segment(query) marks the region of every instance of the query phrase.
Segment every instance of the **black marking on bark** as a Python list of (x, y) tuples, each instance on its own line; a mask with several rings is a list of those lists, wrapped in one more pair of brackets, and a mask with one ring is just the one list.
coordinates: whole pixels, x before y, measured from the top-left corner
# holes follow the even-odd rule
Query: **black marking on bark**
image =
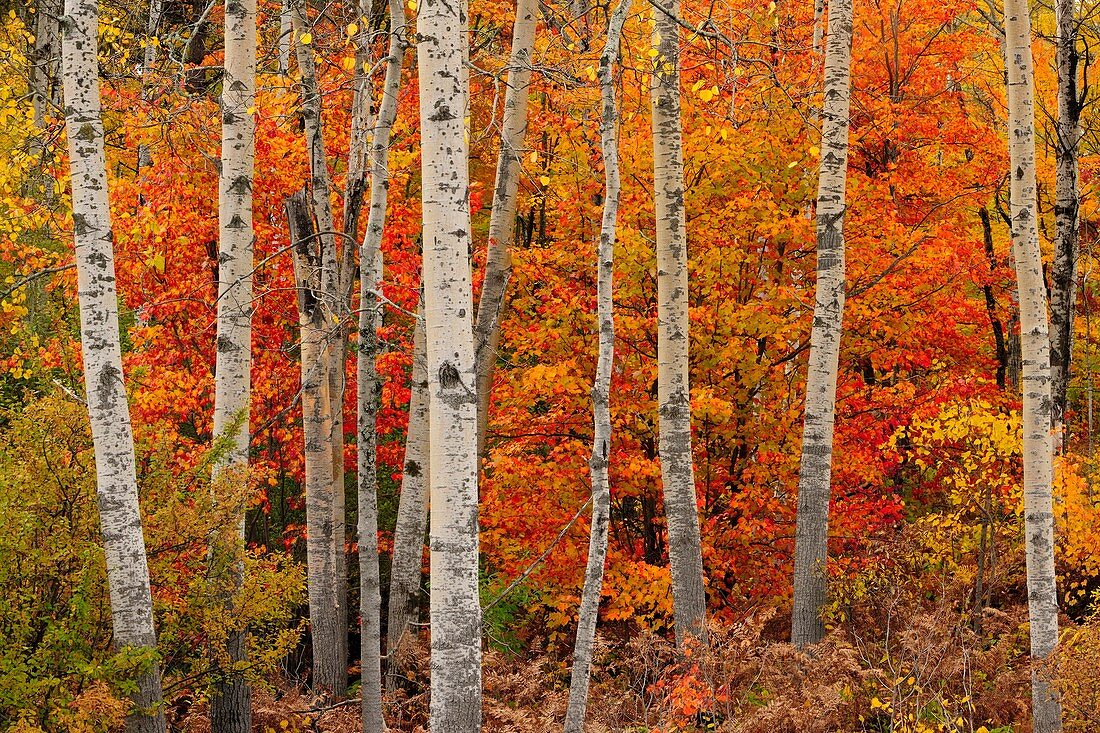
[(444, 389), (454, 389), (462, 384), (460, 374), (458, 370), (451, 362), (446, 361), (440, 366), (438, 376), (440, 385)]

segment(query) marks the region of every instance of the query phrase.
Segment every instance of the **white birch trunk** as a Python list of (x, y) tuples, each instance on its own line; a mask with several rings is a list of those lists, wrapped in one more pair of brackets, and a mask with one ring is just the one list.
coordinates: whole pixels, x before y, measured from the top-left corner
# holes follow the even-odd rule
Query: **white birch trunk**
[[(319, 552), (322, 541), (326, 547), (325, 555), (331, 559), (328, 578), (316, 578), (312, 567), (308, 571), (310, 579), (316, 579), (327, 592), (318, 602), (325, 604), (324, 615), (331, 613), (331, 634), (326, 627), (322, 638), (314, 637), (314, 683), (338, 698), (345, 693), (347, 660), (346, 561), (344, 553), (343, 419), (344, 361), (344, 327), (342, 317), (346, 315), (340, 285), (341, 278), (337, 261), (335, 234), (321, 116), (321, 100), (312, 45), (300, 41), (296, 46), (298, 67), (301, 75), (303, 123), (310, 164), (310, 193), (312, 210), (316, 225), (316, 235), (309, 243), (316, 256), (319, 313), (314, 321), (321, 333), (310, 335), (320, 339), (317, 370), (324, 378), (324, 426), (328, 433), (316, 439), (326, 444), (323, 450), (306, 452), (306, 462), (325, 459), (325, 466), (316, 468), (317, 473), (327, 472), (329, 487), (323, 494), (328, 507), (315, 503), (314, 519), (325, 536), (316, 538)], [(293, 7), (293, 30), (299, 38), (311, 28), (300, 0)], [(303, 391), (306, 387), (306, 337), (303, 333)], [(313, 534), (307, 510), (307, 535)], [(327, 510), (328, 519), (322, 522), (319, 514)], [(311, 622), (314, 605), (311, 593)], [(307, 447), (312, 438), (306, 436)]]
[(423, 547), (427, 521), (430, 448), (429, 437), (429, 405), (423, 308), (420, 307), (414, 331), (410, 405), (400, 498), (395, 530), (387, 620), (387, 690), (394, 690), (401, 673), (399, 648), (407, 635), (415, 637), (422, 583)]
[(682, 645), (689, 636), (706, 640), (706, 608), (699, 522), (692, 463), (689, 369), (688, 254), (684, 205), (682, 136), (679, 81), (679, 0), (661, 0), (655, 4), (654, 46), (657, 51), (651, 91), (657, 250), (659, 448), (667, 523), (677, 645)]
[(282, 0), (280, 9), (279, 20), (278, 63), (278, 73), (285, 75), (289, 73), (293, 31), (293, 12), (291, 6), (292, 0)]
[(476, 373), (472, 327), (472, 293), (469, 257), (470, 237), (468, 150), (464, 120), (469, 94), (463, 69), (463, 52), (467, 23), (462, 4), (440, 0), (426, 0), (420, 4), (417, 26), (422, 154), (422, 191), (426, 333), (430, 407), (431, 565), (431, 730), (435, 733), (476, 733), (481, 721), (481, 613), (478, 590), (478, 481)]
[[(213, 467), (214, 486), (227, 470), (243, 478), (248, 467), (250, 391), (253, 247), (254, 240), (252, 207), (255, 131), (256, 0), (227, 0), (225, 12), (225, 55), (222, 100), (222, 155), (219, 182), (219, 268), (213, 433), (215, 442), (223, 438), (233, 428), (232, 449)], [(211, 701), (211, 728), (222, 733), (249, 733), (251, 729), (251, 693), (242, 673), (236, 672), (217, 682)], [(246, 628), (230, 630), (227, 652), (232, 663), (246, 662)], [(244, 506), (237, 507), (236, 544), (231, 547), (215, 546), (212, 552), (235, 556), (244, 550)], [(159, 17), (160, 0), (152, 0), (149, 37), (154, 37)], [(242, 564), (231, 559), (227, 569), (234, 574), (234, 585), (240, 587)], [(146, 72), (155, 58), (155, 46), (146, 48)], [(234, 599), (226, 598), (231, 610)]]
[(484, 457), (489, 405), (500, 334), (500, 322), (507, 285), (511, 272), (511, 247), (514, 240), (519, 181), (522, 170), (521, 155), (525, 142), (531, 71), (531, 57), (536, 29), (538, 5), (537, 0), (518, 0), (514, 25), (494, 194), (489, 226), (485, 272), (474, 329), (478, 382), (478, 454)]
[(629, 0), (620, 0), (609, 20), (606, 41), (599, 65), (599, 79), (601, 94), (601, 147), (604, 166), (605, 192), (603, 216), (597, 251), (598, 267), (597, 289), (598, 295), (599, 353), (592, 392), (594, 432), (592, 453), (589, 461), (592, 497), (592, 514), (587, 565), (578, 622), (564, 731), (568, 733), (583, 733), (595, 637), (608, 545), (608, 529), (611, 499), (608, 472), (612, 428), (609, 402), (614, 354), (614, 311), (613, 286), (617, 212), (620, 193), (620, 179), (618, 153), (618, 131), (619, 119), (614, 86), (614, 65), (617, 61), (622, 30), (630, 4)]
[[(152, 87), (151, 80), (152, 70), (156, 62), (158, 47), (158, 32), (163, 9), (163, 0), (150, 0), (145, 39), (146, 45), (143, 52), (142, 71), (142, 101), (148, 103), (152, 97)], [(143, 144), (138, 147), (137, 170), (151, 165), (152, 161), (148, 146)], [(227, 38), (227, 47), (229, 42)]]
[(814, 15), (813, 38), (813, 52), (820, 53), (823, 36), (823, 21), (825, 16), (826, 0), (814, 0)]
[(1004, 0), (1008, 94), (1008, 122), (1012, 235), (1020, 308), (1022, 355), (1024, 494), (1026, 566), (1032, 660), (1037, 666), (1032, 672), (1033, 728), (1036, 733), (1055, 733), (1062, 729), (1060, 700), (1050, 672), (1039, 667), (1050, 658), (1058, 642), (1058, 604), (1054, 557), (1054, 530), (1052, 489), (1053, 457), (1049, 341), (1046, 297), (1036, 216), (1036, 189), (1033, 85), (1030, 20), (1027, 0)]
[(304, 189), (286, 200), (286, 210), (293, 253), (301, 332), (301, 385), (303, 420), (307, 538), (307, 584), (313, 654), (312, 684), (317, 691), (333, 693), (337, 676), (335, 582), (336, 547), (333, 540), (333, 503), (331, 425), (328, 367), (329, 361), (326, 355), (326, 312), (322, 304), (321, 261), (314, 245), (316, 239), (308, 193)]
[[(156, 643), (149, 575), (139, 505), (134, 443), (122, 367), (113, 246), (99, 84), (97, 48), (98, 0), (67, 0), (61, 25), (64, 96), (72, 185), (73, 224), (86, 395), (95, 453), (99, 518), (104, 541), (114, 643), (119, 650), (134, 649), (155, 653)], [(159, 663), (154, 659), (136, 672), (136, 689), (131, 696), (135, 708), (126, 721), (130, 733), (159, 733), (165, 730)]]
[(1065, 415), (1072, 357), (1077, 275), (1079, 211), (1078, 150), (1081, 134), (1077, 79), (1078, 68), (1076, 0), (1058, 0), (1055, 5), (1058, 31), (1057, 40), (1058, 113), (1055, 144), (1056, 156), (1056, 183), (1054, 259), (1051, 275), (1051, 363), (1053, 423), (1056, 453), (1066, 449)]
[[(381, 627), (380, 617), (381, 597), (378, 558), (378, 532), (376, 446), (377, 414), (384, 385), (376, 369), (377, 335), (381, 303), (376, 293), (382, 276), (381, 242), (386, 217), (391, 131), (396, 118), (405, 46), (406, 20), (401, 0), (389, 0), (390, 22), (388, 51), (381, 103), (372, 132), (370, 146), (371, 190), (366, 234), (360, 251), (360, 299), (359, 348), (357, 357), (358, 449), (358, 524), (361, 615), (362, 717), (364, 733), (383, 733), (382, 712)], [(366, 56), (368, 28), (364, 17), (360, 46), (362, 56)]]
[(34, 49), (31, 61), (31, 90), (35, 128), (42, 131), (45, 127), (46, 108), (51, 105), (59, 106), (61, 81), (58, 72), (60, 53), (60, 27), (59, 20), (62, 10), (62, 3), (58, 0), (41, 0), (36, 4)]
[(824, 64), (824, 102), (822, 112), (822, 137), (816, 215), (817, 245), (817, 275), (813, 323), (810, 338), (802, 451), (799, 478), (792, 616), (792, 643), (800, 648), (821, 641), (824, 631), (821, 613), (826, 597), (828, 528), (837, 376), (845, 292), (844, 212), (849, 129), (850, 67), (852, 35), (852, 0), (831, 0), (828, 10), (828, 28)]

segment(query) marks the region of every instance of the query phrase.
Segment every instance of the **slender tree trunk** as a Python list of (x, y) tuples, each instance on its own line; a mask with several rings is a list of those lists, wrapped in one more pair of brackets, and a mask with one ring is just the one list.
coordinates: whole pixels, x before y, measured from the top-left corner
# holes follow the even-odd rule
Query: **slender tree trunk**
[[(148, 103), (152, 98), (152, 86), (151, 82), (152, 70), (156, 62), (158, 47), (158, 33), (163, 10), (163, 0), (150, 0), (146, 31), (145, 45), (142, 64), (142, 101)], [(137, 165), (137, 170), (150, 166), (152, 162), (151, 155), (147, 145), (142, 144), (138, 146)]]
[(71, 168), (73, 223), (86, 395), (95, 453), (98, 507), (104, 542), (114, 644), (121, 650), (133, 648), (147, 652), (152, 656), (135, 671), (134, 709), (126, 721), (129, 733), (162, 733), (165, 727), (149, 575), (139, 505), (134, 442), (122, 368), (114, 258), (100, 94), (97, 50), (98, 0), (67, 0), (62, 25), (62, 57), (66, 126)]
[(511, 247), (514, 241), (519, 181), (522, 172), (521, 155), (525, 142), (531, 71), (531, 55), (534, 43), (538, 6), (537, 0), (518, 0), (514, 24), (508, 80), (505, 96), (500, 150), (498, 156), (495, 188), (489, 228), (485, 272), (474, 330), (477, 369), (478, 417), (478, 453), (484, 457), (489, 405), (500, 335), (500, 323), (505, 295), (511, 272)]
[(823, 39), (823, 22), (825, 17), (826, 5), (826, 0), (814, 0), (814, 15), (813, 38), (813, 49), (815, 53), (820, 53)]
[(429, 406), (423, 307), (420, 307), (414, 332), (409, 416), (401, 491), (395, 529), (387, 621), (387, 690), (393, 690), (401, 673), (399, 649), (407, 635), (415, 637), (422, 583), (423, 549), (427, 521), (428, 473), (430, 451), (429, 436)]
[[(228, 469), (230, 481), (247, 480), (249, 430), (253, 245), (254, 241), (252, 207), (255, 129), (256, 0), (228, 0), (225, 12), (225, 55), (222, 101), (222, 156), (219, 180), (219, 268), (213, 439), (223, 439), (232, 430), (232, 449), (213, 467), (214, 490)], [(234, 672), (217, 681), (211, 701), (211, 728), (219, 733), (249, 733), (251, 729), (251, 691), (241, 672)], [(243, 569), (239, 556), (244, 550), (244, 505), (236, 507), (238, 520), (228, 547), (217, 538), (210, 551), (227, 556), (228, 564), (214, 558), (213, 567), (224, 566), (233, 576), (231, 586), (240, 587)], [(227, 645), (229, 661), (234, 664), (246, 662), (246, 628), (230, 629)], [(150, 36), (154, 36), (158, 19), (150, 18)], [(160, 0), (153, 0), (151, 13), (159, 13)], [(148, 46), (146, 53), (146, 71), (153, 60)], [(231, 595), (225, 599), (231, 612), (234, 602)]]
[(620, 187), (618, 148), (619, 115), (615, 95), (614, 65), (618, 59), (621, 34), (630, 5), (629, 0), (620, 0), (608, 21), (607, 37), (599, 65), (599, 79), (601, 94), (601, 147), (604, 166), (605, 192), (603, 216), (597, 251), (598, 265), (598, 302), (599, 350), (596, 373), (592, 391), (594, 432), (592, 453), (589, 461), (592, 497), (592, 514), (587, 565), (579, 615), (564, 733), (583, 733), (595, 637), (608, 545), (608, 530), (611, 498), (608, 471), (612, 429), (609, 400), (614, 352), (614, 328), (613, 269)]
[(824, 102), (822, 112), (822, 138), (816, 216), (817, 240), (817, 276), (814, 315), (811, 333), (797, 515), (792, 621), (792, 642), (799, 648), (821, 641), (824, 631), (821, 613), (826, 597), (828, 528), (837, 377), (845, 291), (845, 261), (844, 226), (846, 174), (849, 128), (850, 66), (853, 21), (851, 0), (831, 0), (828, 10), (828, 28), (824, 65)]
[[(1058, 604), (1054, 557), (1054, 531), (1052, 489), (1053, 453), (1051, 422), (1050, 346), (1046, 296), (1036, 218), (1036, 190), (1033, 85), (1030, 20), (1027, 0), (1006, 0), (1004, 6), (1008, 87), (1008, 128), (1010, 163), (1012, 237), (1020, 304), (1022, 345), (1024, 496), (1027, 583), (1032, 657), (1037, 666), (1049, 661), (1058, 641)], [(1052, 671), (1038, 666), (1032, 672), (1033, 726), (1036, 733), (1054, 733), (1062, 730), (1061, 705), (1056, 687), (1051, 683)]]
[[(322, 542), (327, 549), (323, 552), (332, 563), (323, 570), (330, 575), (321, 580), (310, 567), (309, 578), (320, 583), (325, 592), (311, 593), (311, 623), (315, 602), (325, 604), (323, 615), (331, 615), (331, 635), (326, 627), (321, 637), (313, 636), (314, 684), (339, 698), (345, 693), (347, 682), (346, 558), (344, 554), (343, 409), (345, 338), (343, 317), (347, 315), (338, 261), (321, 116), (321, 100), (312, 45), (300, 42), (296, 46), (302, 89), (302, 113), (311, 173), (309, 191), (316, 232), (309, 245), (315, 252), (318, 294), (314, 323), (319, 332), (309, 337), (318, 339), (317, 371), (324, 381), (324, 436), (316, 439), (326, 445), (322, 450), (306, 451), (306, 463), (312, 458), (325, 461), (325, 465), (316, 467), (317, 474), (327, 473), (329, 488), (314, 503), (317, 531), (325, 535), (315, 539), (319, 553)], [(294, 32), (300, 36), (310, 29), (303, 2), (299, 0), (293, 10)], [(306, 385), (306, 339), (303, 333), (303, 391)], [(307, 536), (315, 534), (307, 510)], [(328, 512), (328, 520), (321, 521), (320, 512)]]
[(469, 257), (470, 237), (468, 150), (464, 120), (470, 96), (462, 68), (467, 19), (460, 3), (426, 0), (421, 3), (417, 22), (422, 156), (422, 199), (424, 242), (424, 281), (430, 412), (431, 562), (431, 730), (435, 733), (476, 733), (481, 722), (481, 614), (478, 589), (478, 480), (476, 372), (472, 326), (472, 293)]
[[(1008, 350), (1003, 325), (997, 313), (997, 307), (991, 284), (983, 285), (983, 291), (987, 313), (989, 317), (993, 336), (997, 367), (995, 379), (998, 386), (1003, 391), (1006, 387), (1006, 377), (1008, 369)], [(978, 211), (983, 233), (983, 243), (986, 256), (990, 269), (990, 275), (995, 276), (998, 265), (994, 247), (991, 219), (987, 208), (983, 206)]]
[(281, 5), (279, 19), (278, 62), (279, 73), (284, 75), (289, 73), (293, 31), (293, 13), (291, 5), (292, 0), (282, 0)]
[(1065, 450), (1065, 415), (1072, 357), (1077, 275), (1079, 195), (1078, 176), (1078, 145), (1081, 134), (1077, 79), (1078, 54), (1075, 0), (1058, 0), (1055, 5), (1057, 17), (1058, 118), (1055, 144), (1056, 154), (1056, 185), (1054, 255), (1051, 283), (1051, 380), (1054, 438), (1057, 453)]
[(35, 126), (39, 131), (45, 128), (46, 108), (52, 104), (60, 108), (61, 81), (58, 72), (60, 53), (60, 27), (59, 20), (62, 8), (61, 0), (39, 0), (36, 5), (34, 50), (31, 59), (31, 92)]
[(313, 655), (312, 684), (316, 690), (332, 693), (337, 675), (335, 584), (335, 545), (333, 539), (333, 496), (331, 444), (331, 423), (328, 370), (329, 361), (326, 355), (326, 311), (322, 303), (324, 292), (320, 284), (322, 264), (315, 245), (317, 237), (307, 190), (303, 189), (286, 200), (286, 210), (293, 255), (301, 331), (301, 368), (305, 474), (307, 541), (307, 581)]
[(345, 397), (347, 386), (346, 366), (348, 329), (345, 322), (349, 314), (340, 289), (341, 296), (332, 300), (338, 304), (339, 324), (333, 323), (329, 331), (329, 357), (330, 361), (329, 378), (330, 414), (333, 499), (333, 542), (335, 550), (334, 577), (334, 595), (336, 606), (336, 655), (338, 670), (334, 695), (341, 697), (346, 693), (347, 680), (349, 619), (348, 614), (346, 491), (344, 463), (345, 447), (344, 421), (345, 417)]
[[(389, 0), (390, 30), (382, 99), (372, 132), (370, 148), (371, 192), (366, 233), (360, 252), (360, 305), (358, 367), (358, 445), (359, 565), (361, 582), (362, 698), (362, 718), (364, 733), (383, 733), (382, 717), (381, 628), (380, 616), (381, 598), (378, 557), (378, 532), (376, 446), (377, 413), (380, 403), (383, 384), (376, 367), (377, 348), (377, 331), (381, 304), (376, 293), (382, 274), (381, 243), (386, 218), (391, 132), (396, 117), (405, 45), (406, 22), (402, 0)], [(359, 47), (365, 51), (369, 32), (365, 22)]]
[(658, 306), (658, 366), (659, 448), (667, 523), (677, 644), (681, 646), (688, 636), (706, 639), (706, 606), (699, 520), (695, 490), (692, 460), (689, 372), (688, 253), (684, 205), (682, 136), (679, 81), (679, 0), (661, 0), (655, 4), (654, 45), (657, 51), (651, 91), (654, 156)]

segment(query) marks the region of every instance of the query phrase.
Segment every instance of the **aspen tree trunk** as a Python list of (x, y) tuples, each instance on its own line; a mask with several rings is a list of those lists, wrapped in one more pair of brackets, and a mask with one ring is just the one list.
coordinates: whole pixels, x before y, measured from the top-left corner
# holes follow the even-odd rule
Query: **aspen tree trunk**
[(279, 73), (284, 75), (289, 72), (293, 30), (293, 12), (291, 6), (292, 0), (282, 0), (281, 5), (279, 19), (278, 64)]
[(399, 649), (407, 635), (415, 637), (422, 581), (423, 547), (427, 521), (428, 480), (430, 452), (429, 435), (429, 406), (423, 307), (420, 307), (414, 331), (411, 395), (401, 491), (395, 530), (387, 622), (387, 690), (393, 690), (401, 673)]
[(824, 102), (822, 112), (822, 139), (816, 214), (817, 244), (817, 277), (808, 366), (802, 452), (799, 477), (792, 615), (792, 643), (800, 648), (821, 641), (824, 631), (821, 613), (826, 597), (827, 546), (836, 389), (845, 289), (844, 213), (849, 127), (850, 67), (852, 32), (852, 0), (831, 0), (828, 10), (828, 31), (824, 63)]
[(601, 94), (601, 143), (605, 182), (604, 210), (597, 251), (598, 267), (597, 289), (598, 295), (599, 349), (596, 374), (592, 390), (594, 432), (592, 452), (589, 463), (592, 488), (592, 513), (588, 557), (578, 622), (564, 731), (568, 733), (583, 733), (593, 651), (607, 550), (610, 501), (608, 467), (612, 428), (609, 401), (614, 353), (614, 328), (613, 269), (617, 214), (620, 192), (620, 179), (618, 155), (618, 131), (619, 119), (614, 86), (614, 65), (618, 57), (621, 34), (631, 0), (620, 0), (608, 21), (607, 37), (599, 65), (599, 79)]
[(826, 4), (825, 0), (814, 0), (814, 15), (813, 38), (813, 52), (820, 53), (823, 36), (823, 22), (825, 14)]
[[(146, 31), (146, 45), (143, 52), (142, 71), (142, 101), (148, 103), (152, 97), (151, 73), (157, 57), (158, 41), (158, 31), (163, 10), (163, 0), (150, 0)], [(138, 146), (137, 165), (138, 170), (151, 165), (152, 161), (148, 146), (142, 144)]]
[[(382, 720), (381, 625), (380, 619), (381, 597), (378, 558), (378, 531), (376, 445), (377, 416), (383, 385), (376, 367), (378, 323), (381, 303), (376, 293), (382, 274), (381, 243), (386, 217), (391, 131), (398, 111), (398, 100), (405, 47), (406, 20), (401, 0), (389, 0), (390, 22), (388, 52), (381, 104), (373, 127), (370, 146), (371, 190), (366, 233), (360, 252), (360, 299), (359, 348), (357, 357), (358, 449), (358, 525), (361, 615), (362, 717), (364, 733), (382, 733), (384, 726)], [(364, 57), (369, 34), (365, 14), (360, 45)]]
[(307, 581), (313, 657), (312, 683), (315, 690), (333, 692), (337, 675), (335, 584), (335, 545), (333, 541), (333, 502), (330, 399), (326, 345), (326, 321), (321, 280), (321, 259), (314, 245), (317, 238), (307, 191), (303, 189), (285, 201), (295, 272), (301, 332), (301, 380), (304, 442), (307, 539)]
[(1058, 114), (1055, 145), (1056, 155), (1056, 184), (1054, 258), (1051, 281), (1051, 367), (1054, 440), (1057, 453), (1065, 450), (1065, 414), (1072, 356), (1077, 277), (1079, 209), (1078, 163), (1078, 146), (1081, 135), (1077, 77), (1078, 60), (1075, 0), (1058, 0), (1056, 4), (1057, 24)]
[[(1058, 640), (1058, 604), (1054, 557), (1054, 529), (1052, 487), (1053, 459), (1049, 341), (1046, 296), (1036, 218), (1036, 189), (1033, 86), (1030, 19), (1027, 0), (1004, 0), (1008, 93), (1008, 124), (1012, 234), (1020, 307), (1022, 358), (1025, 545), (1032, 662), (1039, 666), (1050, 659)], [(1036, 733), (1054, 733), (1062, 729), (1060, 701), (1056, 687), (1051, 683), (1051, 670), (1037, 668), (1032, 672), (1033, 726)]]
[[(216, 442), (233, 429), (231, 450), (213, 467), (214, 490), (228, 469), (231, 481), (247, 480), (249, 434), (253, 244), (252, 190), (253, 186), (255, 129), (256, 0), (228, 0), (225, 9), (225, 53), (222, 101), (222, 155), (219, 182), (219, 268), (213, 436)], [(251, 691), (241, 672), (233, 672), (216, 682), (210, 708), (212, 730), (222, 733), (249, 733), (251, 729)], [(239, 556), (244, 550), (244, 506), (237, 506), (237, 522), (231, 545), (216, 537), (211, 549), (214, 567), (222, 566), (233, 575), (232, 586), (240, 587), (243, 569)], [(230, 630), (226, 650), (231, 663), (246, 662), (247, 629), (242, 628)], [(148, 52), (152, 45), (146, 48), (146, 72), (156, 55)], [(154, 36), (158, 19), (150, 16), (150, 37)], [(151, 13), (159, 14), (160, 0), (153, 0)], [(227, 606), (232, 610), (233, 597), (226, 597)]]
[(677, 645), (682, 645), (689, 635), (706, 641), (706, 609), (699, 520), (693, 476), (689, 374), (688, 254), (684, 206), (682, 135), (679, 81), (679, 0), (661, 0), (655, 4), (654, 45), (657, 51), (651, 91), (654, 161), (658, 304), (658, 368), (659, 448), (667, 523)]
[(506, 289), (511, 272), (511, 247), (514, 240), (519, 181), (522, 169), (521, 154), (525, 141), (531, 70), (531, 57), (536, 29), (538, 5), (537, 0), (518, 0), (515, 15), (508, 80), (505, 96), (500, 150), (498, 156), (495, 187), (489, 227), (485, 272), (474, 329), (476, 351), (478, 407), (478, 453), (484, 457), (489, 405), (500, 335), (500, 322)]
[(162, 733), (165, 726), (149, 576), (139, 505), (134, 443), (122, 367), (114, 259), (99, 83), (97, 50), (98, 0), (67, 0), (61, 25), (64, 98), (71, 173), (74, 242), (86, 394), (95, 454), (99, 519), (104, 542), (114, 644), (118, 649), (142, 651), (149, 657), (136, 672), (136, 688), (131, 697), (135, 707), (125, 724), (129, 733)]
[[(315, 520), (321, 522), (319, 512), (327, 511), (329, 518), (317, 527), (325, 535), (316, 539), (318, 552), (322, 542), (327, 548), (324, 553), (333, 560), (326, 579), (316, 578), (323, 588), (330, 589), (326, 596), (316, 596), (317, 603), (325, 603), (324, 616), (331, 614), (332, 633), (325, 629), (321, 640), (314, 636), (314, 684), (338, 697), (343, 696), (347, 683), (347, 661), (346, 560), (344, 552), (343, 420), (344, 358), (343, 292), (337, 258), (329, 179), (321, 119), (321, 100), (312, 45), (299, 42), (296, 47), (302, 87), (302, 113), (311, 173), (309, 191), (316, 232), (309, 245), (316, 254), (314, 267), (318, 270), (316, 312), (312, 321), (321, 332), (310, 336), (318, 338), (317, 371), (324, 380), (324, 427), (328, 432), (317, 440), (326, 444), (323, 450), (312, 452), (315, 459), (325, 461), (325, 467), (317, 467), (316, 472), (327, 471), (329, 486), (323, 497), (328, 506), (322, 508), (320, 496), (315, 506)], [(295, 33), (300, 36), (310, 28), (301, 1), (294, 6), (293, 24)], [(303, 391), (311, 380), (305, 380), (306, 337), (303, 333)], [(307, 510), (307, 535), (311, 534), (311, 527)], [(315, 596), (311, 594), (311, 623)], [(312, 566), (308, 571), (310, 580), (315, 578)], [(311, 459), (311, 451), (306, 451), (306, 462)]]
[(478, 589), (478, 480), (476, 372), (472, 326), (472, 290), (469, 258), (470, 236), (468, 149), (464, 119), (467, 110), (469, 93), (462, 67), (467, 20), (461, 4), (441, 0), (423, 0), (417, 20), (422, 158), (422, 197), (424, 244), (424, 287), (430, 411), (431, 563), (431, 730), (435, 733), (476, 733), (481, 721), (481, 614)]
[(58, 71), (58, 63), (60, 56), (60, 27), (59, 20), (62, 10), (62, 3), (58, 0), (40, 0), (36, 5), (34, 50), (31, 60), (31, 90), (35, 127), (40, 130), (45, 129), (45, 118), (47, 105), (54, 104), (60, 107), (60, 81)]

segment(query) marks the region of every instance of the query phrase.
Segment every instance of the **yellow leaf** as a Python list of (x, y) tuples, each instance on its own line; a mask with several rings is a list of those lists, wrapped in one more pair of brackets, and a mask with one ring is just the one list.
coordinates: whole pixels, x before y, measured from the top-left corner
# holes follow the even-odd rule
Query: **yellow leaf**
[(351, 23), (346, 30), (348, 36), (351, 37), (355, 36), (359, 30), (357, 24)]
[(355, 70), (356, 62), (355, 57), (348, 56), (343, 59), (341, 63), (345, 70), (351, 72)]
[(299, 42), (303, 45), (309, 45), (312, 40), (311, 34), (307, 32), (300, 37)]
[(651, 58), (655, 58), (657, 57), (659, 53), (657, 49), (655, 49), (651, 48), (648, 52), (649, 57)]
[(789, 163), (787, 167), (788, 169), (793, 168), (797, 165), (797, 161), (791, 161), (793, 162)]
[(874, 697), (871, 702), (871, 709), (877, 709), (883, 707), (882, 702), (876, 697)]
[(528, 159), (531, 164), (537, 164), (539, 156), (538, 151), (532, 151), (530, 154)]
[(550, 184), (551, 180), (549, 177), (544, 175), (539, 178), (541, 185), (546, 186)]

